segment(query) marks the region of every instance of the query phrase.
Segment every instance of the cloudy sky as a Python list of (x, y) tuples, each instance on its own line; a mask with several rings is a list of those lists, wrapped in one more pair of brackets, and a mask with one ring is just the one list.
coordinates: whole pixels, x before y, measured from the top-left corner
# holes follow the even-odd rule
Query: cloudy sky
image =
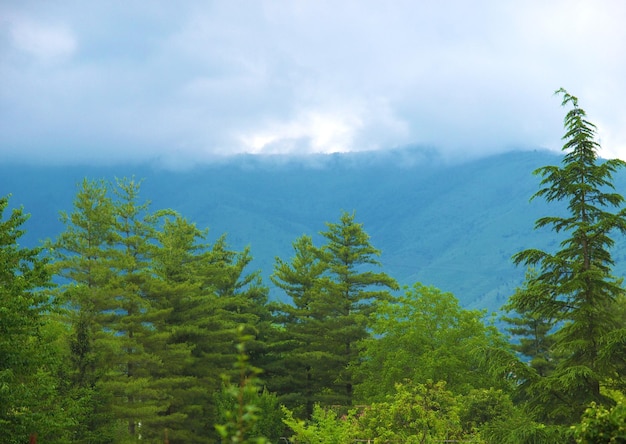
[(200, 163), (234, 153), (305, 153), (377, 150), (413, 145), (435, 146), (451, 157), (539, 147), (560, 150), (564, 110), (553, 93), (560, 86), (577, 96), (592, 121), (597, 124), (604, 157), (626, 157), (626, 2), (619, 0), (384, 0), (279, 0), (165, 1), (1, 0), (0, 5), (0, 161), (83, 163), (146, 161), (175, 165)]

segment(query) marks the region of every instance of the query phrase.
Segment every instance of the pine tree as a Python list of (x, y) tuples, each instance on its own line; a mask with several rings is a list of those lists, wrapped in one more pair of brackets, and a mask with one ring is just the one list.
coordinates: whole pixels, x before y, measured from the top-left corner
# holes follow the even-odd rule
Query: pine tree
[(111, 259), (109, 264), (114, 274), (106, 288), (115, 302), (115, 308), (107, 312), (103, 328), (114, 335), (115, 342), (106, 356), (107, 360), (115, 365), (107, 376), (105, 387), (116, 398), (111, 410), (116, 417), (126, 423), (128, 435), (132, 437), (140, 436), (152, 439), (162, 435), (161, 425), (166, 414), (171, 396), (169, 386), (163, 386), (163, 361), (172, 350), (166, 348), (169, 332), (162, 327), (169, 310), (159, 306), (159, 297), (164, 288), (153, 270), (153, 259), (156, 250), (158, 226), (162, 217), (174, 214), (169, 211), (149, 212), (149, 201), (139, 202), (140, 183), (132, 179), (118, 179), (114, 190), (114, 214), (113, 247), (110, 251)]
[(321, 321), (320, 314), (313, 311), (313, 303), (319, 295), (321, 279), (327, 265), (322, 262), (310, 236), (304, 235), (293, 242), (293, 249), (295, 254), (290, 263), (285, 262), (277, 256), (271, 281), (291, 299), (291, 303), (274, 303), (272, 307), (277, 324), (284, 325), (284, 329), (276, 330), (271, 352), (275, 357), (273, 364), (265, 368), (269, 374), (270, 388), (279, 394), (281, 402), (291, 409), (302, 407), (304, 412), (296, 412), (306, 417), (311, 417), (316, 397), (323, 389), (322, 381), (316, 377), (314, 370), (320, 360), (319, 341), (313, 339), (318, 336)]
[(206, 242), (207, 229), (202, 231), (179, 215), (164, 222), (163, 228), (157, 235), (158, 243), (153, 262), (155, 272), (166, 283), (165, 290), (158, 297), (159, 307), (168, 310), (164, 322), (171, 335), (168, 340), (167, 347), (173, 349), (186, 347), (191, 352), (188, 358), (176, 361), (178, 366), (168, 366), (170, 376), (178, 375), (184, 378), (184, 383), (178, 387), (168, 409), (170, 413), (182, 413), (185, 417), (169, 435), (170, 442), (198, 443), (215, 442), (217, 435), (213, 425), (218, 418), (213, 394), (219, 391), (223, 385), (221, 375), (234, 373), (232, 362), (236, 360), (236, 350), (233, 346), (239, 326), (243, 326), (250, 339), (248, 345), (250, 358), (255, 364), (264, 359), (265, 333), (271, 323), (267, 306), (267, 289), (261, 285), (258, 273), (247, 274), (247, 269), (252, 259), (248, 248), (240, 253), (229, 248), (225, 236), (221, 236), (211, 245)]
[(158, 307), (167, 310), (167, 315), (163, 320), (162, 329), (166, 330), (169, 336), (164, 347), (169, 352), (163, 363), (162, 373), (165, 378), (175, 378), (178, 383), (172, 387), (168, 408), (164, 415), (163, 427), (168, 429), (168, 438), (170, 443), (202, 443), (209, 442), (207, 435), (208, 429), (205, 406), (209, 397), (203, 384), (201, 372), (191, 371), (195, 366), (194, 350), (202, 335), (197, 322), (208, 314), (203, 310), (201, 288), (198, 272), (208, 247), (204, 243), (206, 231), (201, 230), (181, 216), (177, 215), (166, 220), (161, 230), (157, 233), (158, 245), (153, 261), (153, 267), (162, 284), (162, 288), (156, 295)]
[(65, 231), (59, 235), (55, 241), (49, 244), (53, 261), (50, 268), (53, 273), (61, 278), (64, 283), (55, 289), (56, 297), (63, 301), (70, 310), (66, 311), (66, 315), (73, 330), (70, 338), (71, 358), (73, 365), (71, 382), (80, 387), (86, 387), (94, 384), (97, 378), (95, 367), (99, 367), (101, 363), (96, 362), (98, 352), (93, 349), (95, 339), (99, 333), (100, 317), (102, 312), (112, 308), (112, 303), (104, 288), (112, 277), (107, 255), (111, 245), (113, 222), (113, 206), (109, 197), (106, 183), (99, 181), (89, 181), (85, 179), (81, 184), (74, 201), (74, 211), (70, 214), (61, 211), (61, 221), (65, 226)]
[(319, 306), (328, 316), (323, 320), (322, 334), (326, 335), (323, 349), (327, 354), (325, 361), (329, 365), (325, 368), (329, 384), (331, 402), (351, 406), (353, 394), (353, 381), (350, 365), (358, 365), (358, 343), (369, 335), (367, 328), (378, 301), (390, 298), (389, 290), (399, 288), (395, 280), (383, 272), (374, 272), (369, 269), (381, 265), (377, 258), (382, 253), (371, 245), (368, 234), (363, 230), (362, 224), (355, 222), (355, 215), (342, 212), (339, 223), (327, 223), (328, 230), (321, 233), (327, 242), (319, 251), (321, 259), (328, 267), (321, 284), (322, 288), (319, 300)]
[[(157, 236), (163, 216), (174, 215), (171, 211), (149, 212), (149, 202), (139, 202), (140, 183), (130, 179), (121, 179), (113, 186), (103, 181), (83, 181), (76, 196), (73, 213), (60, 215), (67, 228), (51, 246), (55, 260), (51, 268), (65, 282), (54, 294), (68, 306), (66, 319), (71, 329), (68, 344), (69, 361), (66, 386), (67, 396), (84, 407), (75, 413), (76, 424), (72, 439), (76, 442), (108, 442), (141, 435), (145, 440), (161, 436), (164, 428), (175, 427), (182, 421), (184, 414), (168, 410), (176, 388), (185, 382), (185, 378), (174, 370), (191, 354), (186, 344), (168, 344), (172, 332), (165, 320), (172, 308), (163, 302), (175, 291), (174, 285), (159, 276), (154, 269), (154, 259), (157, 249)], [(124, 422), (126, 431), (119, 426)]]
[(110, 333), (103, 330), (102, 326), (107, 312), (115, 308), (115, 303), (106, 288), (113, 276), (109, 263), (109, 251), (111, 247), (114, 218), (113, 203), (108, 195), (110, 187), (103, 181), (90, 181), (85, 179), (79, 186), (74, 202), (74, 208), (71, 213), (61, 212), (61, 220), (66, 229), (49, 246), (53, 261), (50, 267), (52, 273), (60, 277), (63, 284), (55, 289), (54, 296), (68, 307), (63, 316), (71, 332), (67, 337), (68, 357), (64, 378), (65, 396), (81, 407), (74, 412), (75, 424), (72, 431), (72, 441), (77, 442), (111, 442), (114, 418), (110, 412), (110, 397), (102, 388), (101, 384), (109, 368), (109, 363), (104, 357), (108, 344), (115, 340)]
[(238, 254), (228, 249), (224, 236), (220, 237), (213, 246), (206, 243), (207, 230), (202, 230), (178, 215), (172, 220), (167, 220), (158, 236), (159, 244), (154, 263), (156, 272), (171, 288), (169, 294), (161, 296), (161, 307), (170, 309), (165, 321), (172, 334), (168, 342), (170, 347), (187, 347), (191, 352), (189, 358), (181, 362), (179, 368), (171, 370), (185, 378), (186, 383), (176, 391), (177, 395), (170, 405), (170, 411), (183, 413), (185, 417), (176, 431), (172, 430), (169, 436), (170, 442), (200, 443), (215, 442), (215, 431), (212, 424), (217, 420), (212, 394), (218, 391), (221, 386), (221, 374), (229, 371), (236, 352), (232, 346), (234, 334), (231, 310), (226, 300), (233, 288), (239, 286), (239, 275), (233, 269)]
[(611, 208), (619, 208), (625, 199), (613, 190), (612, 174), (626, 164), (620, 160), (599, 161), (597, 153), (599, 145), (594, 139), (596, 129), (579, 106), (577, 98), (562, 89), (556, 92), (563, 96), (563, 106), (572, 106), (565, 117), (564, 154), (562, 167), (550, 166), (540, 168), (534, 172), (542, 177), (541, 188), (533, 197), (543, 197), (548, 202), (567, 201), (567, 215), (544, 217), (536, 221), (535, 228), (549, 227), (556, 232), (568, 235), (560, 244), (560, 249), (554, 253), (533, 249), (524, 250), (514, 256), (515, 263), (535, 267), (538, 275), (529, 281), (528, 286), (538, 291), (527, 292), (515, 300), (513, 308), (519, 312), (532, 312), (545, 319), (554, 318), (559, 329), (554, 333), (555, 348), (563, 357), (551, 373), (532, 382), (536, 405), (545, 405), (544, 414), (547, 422), (558, 424), (570, 424), (578, 418), (590, 402), (605, 404), (610, 402), (601, 391), (602, 384), (610, 377), (614, 376), (607, 361), (601, 358), (601, 343), (621, 322), (616, 317), (615, 302), (623, 293), (620, 281), (612, 275), (613, 262), (610, 251), (614, 243), (613, 232), (626, 232), (626, 210), (611, 212)]
[[(313, 403), (318, 402), (324, 405), (351, 406), (353, 395), (352, 366), (358, 365), (358, 343), (369, 335), (368, 328), (370, 317), (378, 301), (390, 298), (389, 290), (398, 288), (397, 282), (383, 272), (374, 272), (370, 268), (381, 266), (377, 259), (381, 252), (371, 245), (369, 237), (360, 224), (354, 221), (355, 215), (343, 212), (338, 223), (327, 223), (328, 230), (321, 233), (327, 243), (320, 248), (313, 247), (311, 239), (305, 236), (293, 243), (296, 254), (289, 266), (278, 258), (272, 280), (294, 299), (294, 309), (287, 306), (278, 307), (279, 320), (284, 323), (285, 335), (292, 344), (287, 343), (281, 355), (289, 371), (296, 371), (293, 375), (282, 376), (286, 381), (293, 380), (295, 384), (291, 394), (295, 397), (300, 396), (305, 402), (304, 416), (311, 416)], [(283, 391), (282, 396), (287, 399), (287, 394)]]

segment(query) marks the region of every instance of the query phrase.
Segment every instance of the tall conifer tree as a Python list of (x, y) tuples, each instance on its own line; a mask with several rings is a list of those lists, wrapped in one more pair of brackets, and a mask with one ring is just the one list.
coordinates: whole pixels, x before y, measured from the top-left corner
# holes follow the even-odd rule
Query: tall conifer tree
[(113, 203), (109, 195), (109, 185), (103, 181), (92, 181), (85, 179), (79, 184), (71, 213), (61, 212), (61, 221), (66, 229), (49, 245), (53, 261), (51, 265), (52, 273), (60, 277), (63, 284), (55, 288), (55, 297), (62, 301), (68, 309), (64, 314), (71, 332), (68, 337), (69, 357), (65, 378), (66, 396), (82, 407), (74, 413), (75, 423), (71, 438), (76, 442), (108, 442), (113, 439), (114, 417), (111, 413), (111, 397), (102, 388), (103, 379), (109, 370), (109, 363), (105, 356), (107, 351), (116, 340), (110, 332), (103, 329), (105, 313), (116, 308), (115, 302), (107, 288), (108, 283), (113, 277), (109, 262), (113, 239), (114, 217)]
[(206, 406), (209, 397), (201, 372), (193, 372), (197, 359), (194, 355), (196, 346), (203, 336), (197, 322), (208, 314), (203, 309), (199, 270), (202, 261), (206, 256), (207, 245), (203, 243), (207, 231), (201, 230), (181, 216), (177, 215), (166, 220), (161, 230), (157, 233), (158, 245), (153, 261), (153, 267), (161, 282), (161, 287), (156, 294), (156, 302), (159, 308), (167, 310), (162, 327), (168, 334), (167, 342), (163, 347), (169, 352), (165, 359), (161, 372), (166, 381), (169, 377), (176, 379), (178, 383), (170, 388), (171, 394), (163, 423), (170, 431), (168, 436), (170, 443), (209, 443)]
[(201, 230), (179, 215), (165, 221), (162, 229), (157, 235), (158, 244), (153, 261), (154, 270), (163, 282), (163, 290), (158, 296), (158, 307), (168, 310), (164, 322), (167, 330), (171, 333), (166, 346), (170, 351), (188, 349), (191, 353), (186, 359), (177, 359), (170, 365), (164, 364), (170, 377), (178, 375), (184, 378), (176, 389), (176, 396), (170, 401), (169, 416), (178, 412), (184, 415), (176, 429), (171, 431), (169, 438), (172, 443), (202, 443), (215, 442), (217, 438), (213, 425), (216, 421), (215, 394), (220, 391), (222, 384), (222, 375), (233, 373), (233, 364), (237, 358), (234, 344), (237, 328), (242, 325), (250, 335), (250, 357), (256, 362), (264, 358), (264, 336), (269, 324), (269, 312), (265, 305), (267, 301), (267, 290), (260, 282), (258, 273), (246, 273), (252, 259), (247, 248), (238, 253), (228, 247), (225, 236), (221, 236), (211, 246), (206, 240), (207, 230)]
[(564, 154), (563, 166), (545, 166), (534, 172), (542, 177), (541, 188), (533, 197), (544, 197), (548, 202), (567, 201), (567, 214), (540, 218), (536, 222), (536, 228), (551, 227), (555, 232), (567, 235), (556, 252), (552, 253), (535, 249), (524, 250), (514, 256), (515, 263), (536, 267), (537, 273), (528, 284), (533, 291), (523, 293), (513, 300), (513, 308), (520, 312), (533, 312), (546, 319), (554, 318), (558, 326), (554, 336), (556, 351), (563, 356), (551, 373), (543, 378), (537, 374), (530, 387), (537, 409), (543, 410), (544, 420), (556, 424), (570, 424), (578, 419), (588, 404), (593, 401), (602, 404), (609, 402), (600, 389), (602, 384), (615, 375), (610, 371), (610, 363), (603, 359), (600, 352), (602, 342), (622, 321), (616, 318), (615, 302), (623, 293), (620, 281), (612, 275), (613, 260), (609, 249), (614, 245), (613, 232), (626, 232), (626, 211), (619, 209), (625, 199), (613, 190), (612, 174), (626, 164), (620, 160), (599, 161), (597, 152), (601, 146), (594, 140), (596, 128), (587, 118), (585, 111), (579, 108), (577, 99), (562, 89), (556, 92), (563, 96), (563, 106), (571, 106), (565, 117)]
[(170, 333), (163, 325), (169, 309), (161, 307), (159, 297), (163, 290), (163, 284), (154, 271), (153, 262), (157, 246), (157, 234), (161, 217), (174, 214), (170, 211), (150, 212), (148, 201), (140, 202), (140, 182), (130, 179), (117, 180), (114, 190), (114, 214), (113, 247), (110, 251), (111, 259), (109, 264), (114, 274), (106, 288), (115, 301), (115, 309), (106, 313), (104, 328), (115, 335), (116, 346), (107, 357), (115, 366), (107, 377), (106, 388), (116, 397), (112, 410), (116, 417), (127, 424), (128, 434), (133, 437), (140, 436), (152, 439), (162, 435), (163, 416), (167, 413), (171, 395), (171, 388), (162, 384), (163, 364), (171, 351), (166, 346)]
[(293, 249), (295, 254), (290, 264), (277, 257), (271, 281), (291, 299), (291, 303), (274, 303), (273, 308), (277, 322), (286, 328), (278, 330), (271, 346), (272, 352), (276, 358), (269, 368), (271, 388), (279, 394), (281, 401), (290, 408), (302, 408), (304, 417), (311, 417), (316, 398), (323, 388), (321, 379), (315, 370), (321, 357), (318, 349), (321, 345), (319, 336), (321, 317), (321, 313), (314, 311), (314, 301), (319, 295), (321, 279), (327, 265), (322, 262), (310, 236), (304, 235), (293, 242)]
[[(180, 422), (182, 414), (168, 410), (176, 385), (182, 383), (182, 377), (169, 368), (190, 355), (187, 346), (168, 346), (171, 331), (165, 321), (170, 309), (162, 301), (173, 292), (173, 286), (155, 273), (153, 266), (160, 216), (173, 213), (167, 211), (151, 214), (148, 203), (139, 203), (139, 183), (128, 179), (118, 180), (114, 187), (103, 181), (83, 181), (79, 188), (71, 214), (62, 213), (61, 218), (67, 228), (51, 246), (55, 261), (51, 269), (65, 281), (55, 294), (68, 305), (67, 319), (71, 329), (69, 340), (70, 368), (67, 373), (68, 395), (85, 407), (76, 413), (76, 425), (73, 437), (75, 442), (107, 442), (125, 435), (139, 436), (138, 423), (142, 425), (141, 435), (145, 438), (161, 437), (164, 429)], [(120, 420), (126, 424), (125, 431), (119, 427)]]
[(299, 382), (294, 388), (292, 394), (301, 396), (307, 404), (303, 415), (311, 415), (312, 402), (318, 402), (324, 405), (351, 405), (353, 396), (352, 365), (358, 365), (358, 343), (369, 335), (368, 326), (378, 300), (390, 298), (389, 290), (398, 288), (396, 281), (383, 272), (376, 272), (371, 269), (379, 266), (380, 251), (371, 245), (369, 237), (360, 223), (355, 222), (355, 215), (343, 212), (338, 223), (327, 223), (328, 230), (321, 233), (327, 243), (320, 248), (313, 247), (310, 238), (304, 236), (294, 243), (296, 254), (289, 265), (278, 259), (276, 263), (273, 277), (274, 283), (293, 297), (295, 308), (279, 307), (285, 327), (285, 336), (291, 340), (291, 345), (281, 354), (293, 370), (301, 369), (301, 373), (295, 377)]
[(323, 327), (326, 336), (324, 347), (327, 354), (326, 362), (331, 365), (326, 367), (332, 401), (344, 405), (351, 405), (354, 385), (350, 365), (358, 365), (358, 343), (369, 335), (367, 328), (378, 301), (390, 298), (389, 290), (399, 288), (395, 280), (383, 272), (374, 272), (370, 268), (382, 266), (377, 258), (382, 253), (371, 245), (369, 236), (363, 229), (362, 224), (355, 222), (355, 213), (342, 212), (339, 223), (327, 223), (328, 230), (322, 233), (327, 243), (319, 250), (320, 258), (328, 267), (321, 284), (321, 296), (317, 302), (320, 308), (327, 313)]

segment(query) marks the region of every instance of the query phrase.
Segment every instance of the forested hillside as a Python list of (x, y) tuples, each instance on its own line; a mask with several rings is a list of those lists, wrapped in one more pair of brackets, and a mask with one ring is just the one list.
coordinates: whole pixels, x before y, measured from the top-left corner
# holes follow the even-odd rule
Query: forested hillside
[[(556, 247), (555, 235), (547, 230), (533, 231), (534, 220), (547, 213), (547, 206), (539, 200), (528, 202), (539, 181), (531, 172), (540, 166), (560, 162), (560, 156), (544, 151), (513, 152), (459, 163), (445, 163), (434, 153), (418, 149), (407, 149), (386, 154), (358, 153), (297, 159), (252, 156), (232, 159), (223, 163), (179, 172), (165, 171), (143, 166), (79, 167), (32, 167), (0, 164), (0, 191), (14, 195), (10, 203), (23, 206), (31, 215), (26, 236), (29, 246), (60, 233), (59, 211), (70, 209), (79, 183), (85, 178), (113, 180), (116, 176), (142, 178), (142, 197), (153, 202), (155, 208), (172, 208), (204, 228), (209, 228), (209, 239), (216, 239), (226, 232), (229, 243), (238, 249), (250, 246), (253, 269), (260, 269), (266, 283), (275, 257), (289, 257), (293, 239), (305, 233), (317, 237), (325, 222), (336, 219), (342, 210), (355, 212), (382, 253), (381, 259), (388, 273), (401, 283), (410, 285), (416, 281), (452, 292), (464, 306), (498, 310), (522, 279), (525, 271), (512, 265), (511, 256), (522, 248), (535, 245), (547, 248)], [(615, 177), (619, 188), (626, 185), (626, 176), (622, 172)], [(272, 286), (272, 297), (282, 297)], [(626, 269), (618, 260), (618, 271)]]

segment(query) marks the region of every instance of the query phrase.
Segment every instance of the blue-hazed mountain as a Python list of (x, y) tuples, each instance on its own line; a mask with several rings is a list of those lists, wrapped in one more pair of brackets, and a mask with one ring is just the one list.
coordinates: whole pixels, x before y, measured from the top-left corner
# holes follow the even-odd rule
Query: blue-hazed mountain
[[(71, 210), (77, 183), (85, 177), (111, 179), (126, 176), (143, 178), (142, 197), (152, 201), (152, 209), (173, 208), (201, 227), (210, 227), (210, 241), (226, 232), (230, 244), (238, 250), (249, 244), (254, 259), (253, 268), (261, 270), (267, 285), (273, 287), (268, 279), (276, 255), (288, 261), (292, 255), (291, 243), (302, 234), (310, 234), (320, 244), (319, 232), (325, 230), (325, 222), (336, 222), (342, 210), (356, 211), (356, 220), (362, 223), (374, 246), (382, 250), (381, 260), (384, 270), (404, 284), (420, 282), (454, 293), (466, 307), (498, 309), (522, 280), (525, 271), (512, 265), (511, 256), (522, 249), (533, 247), (552, 250), (558, 246), (559, 239), (549, 230), (533, 230), (537, 217), (559, 214), (565, 206), (556, 204), (548, 205), (539, 199), (529, 202), (529, 198), (538, 190), (539, 180), (531, 171), (541, 166), (560, 164), (560, 155), (543, 151), (512, 152), (459, 163), (443, 162), (435, 153), (422, 150), (401, 150), (388, 153), (367, 153), (295, 158), (242, 156), (208, 166), (177, 172), (142, 166), (81, 167), (41, 167), (0, 164), (0, 195), (12, 194), (11, 205), (22, 205), (31, 216), (26, 239), (31, 242), (57, 235), (63, 229), (58, 219), (58, 210)], [(614, 253), (617, 263), (616, 274), (623, 275), (626, 269), (625, 244), (620, 237)], [(615, 177), (618, 192), (626, 194), (626, 171)]]

